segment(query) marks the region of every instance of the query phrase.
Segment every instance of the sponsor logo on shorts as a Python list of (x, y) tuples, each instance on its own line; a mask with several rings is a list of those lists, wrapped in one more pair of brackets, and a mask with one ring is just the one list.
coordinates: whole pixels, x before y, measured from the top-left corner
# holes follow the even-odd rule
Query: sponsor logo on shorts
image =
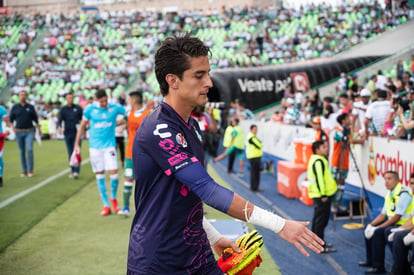
[(169, 162), (171, 166), (176, 165), (182, 161), (188, 158), (188, 155), (185, 153), (180, 153), (168, 159), (168, 163)]

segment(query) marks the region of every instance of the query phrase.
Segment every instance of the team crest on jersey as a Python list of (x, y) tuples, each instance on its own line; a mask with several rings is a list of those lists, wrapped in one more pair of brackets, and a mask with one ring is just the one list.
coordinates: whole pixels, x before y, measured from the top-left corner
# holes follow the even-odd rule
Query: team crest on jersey
[(180, 133), (179, 132), (176, 136), (176, 140), (178, 144), (179, 144), (183, 147), (186, 148), (187, 146), (187, 142), (183, 135)]
[(110, 106), (108, 109), (108, 112), (112, 112), (113, 110), (112, 106), (111, 108)]
[(202, 136), (200, 134), (195, 127), (194, 130), (195, 131), (197, 136), (201, 143), (202, 142), (203, 142)]

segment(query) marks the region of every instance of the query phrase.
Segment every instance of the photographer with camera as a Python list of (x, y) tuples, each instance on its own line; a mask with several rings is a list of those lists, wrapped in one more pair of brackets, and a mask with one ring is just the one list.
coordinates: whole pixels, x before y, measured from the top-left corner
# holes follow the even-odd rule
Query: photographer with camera
[(350, 115), (346, 113), (341, 113), (337, 118), (338, 123), (334, 130), (334, 136), (333, 151), (331, 159), (331, 166), (332, 174), (338, 185), (338, 190), (333, 201), (332, 210), (333, 214), (334, 213), (338, 212), (338, 208), (342, 212), (346, 211), (345, 207), (340, 205), (342, 200), (345, 185), (345, 181), (348, 175), (349, 165), (350, 149), (350, 144), (363, 144), (365, 139), (360, 139), (352, 138), (350, 128), (351, 124)]

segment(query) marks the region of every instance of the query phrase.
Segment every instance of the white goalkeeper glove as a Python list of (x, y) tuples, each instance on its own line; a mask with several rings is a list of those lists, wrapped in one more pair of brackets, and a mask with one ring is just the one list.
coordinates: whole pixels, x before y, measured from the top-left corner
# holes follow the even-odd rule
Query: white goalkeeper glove
[(377, 226), (373, 226), (370, 224), (368, 224), (364, 232), (365, 236), (365, 238), (369, 239), (372, 238), (372, 237), (374, 233), (377, 228)]
[(403, 241), (405, 245), (406, 246), (407, 246), (411, 245), (414, 241), (414, 234), (410, 232), (411, 233), (409, 233), (404, 237)]
[(391, 233), (388, 237), (388, 241), (391, 242), (393, 241), (395, 233), (399, 231), (403, 231), (404, 229), (405, 228), (398, 227), (396, 228), (391, 229)]

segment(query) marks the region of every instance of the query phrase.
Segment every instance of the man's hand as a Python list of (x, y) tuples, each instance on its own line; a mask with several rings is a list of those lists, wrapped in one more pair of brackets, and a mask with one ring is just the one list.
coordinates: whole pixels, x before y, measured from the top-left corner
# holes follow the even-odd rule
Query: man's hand
[(80, 152), (80, 150), (81, 152), (80, 147), (78, 143), (75, 143), (73, 152), (71, 153), (76, 152)]
[(369, 223), (364, 231), (365, 238), (370, 239), (371, 239), (374, 234), (374, 233), (377, 228), (377, 226), (373, 226), (370, 224)]
[(310, 222), (301, 222), (289, 220), (286, 220), (285, 225), (282, 230), (278, 233), (281, 238), (292, 244), (305, 256), (309, 257), (309, 253), (305, 250), (302, 244), (309, 248), (313, 251), (318, 254), (323, 251), (322, 245), (324, 245), (324, 241), (317, 236), (317, 235), (307, 228)]
[(391, 234), (389, 234), (388, 239), (389, 242), (392, 242), (394, 238), (394, 236), (396, 232), (405, 230), (405, 229), (401, 227), (399, 227), (391, 229)]
[(215, 253), (219, 256), (221, 256), (225, 248), (232, 248), (236, 253), (240, 253), (241, 251), (239, 247), (232, 241), (230, 239), (223, 237), (221, 237), (212, 247)]

